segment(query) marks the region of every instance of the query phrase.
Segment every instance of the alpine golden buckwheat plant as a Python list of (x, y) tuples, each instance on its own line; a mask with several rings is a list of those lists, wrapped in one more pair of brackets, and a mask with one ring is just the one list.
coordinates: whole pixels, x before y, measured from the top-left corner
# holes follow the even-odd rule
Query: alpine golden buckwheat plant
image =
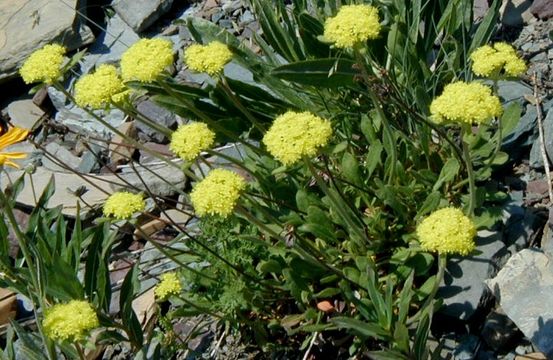
[(50, 44), (43, 47), (43, 48), (34, 52), (24, 63), (19, 72), (25, 83), (29, 84), (39, 82), (51, 83), (60, 78), (62, 74), (61, 69), (64, 60), (64, 56), (66, 49), (62, 46), (58, 44)]
[(68, 341), (72, 342), (82, 340), (89, 331), (99, 326), (99, 321), (96, 312), (88, 302), (79, 300), (73, 300), (65, 304), (57, 304), (50, 308), (46, 311), (43, 323), (44, 330), (47, 336), (54, 340), (61, 341)]
[[(495, 2), (482, 22), (473, 23), (471, 1), (433, 1), (419, 9), (405, 1), (280, 1), (248, 0), (248, 5), (261, 28), (248, 42), (207, 21), (192, 17), (178, 23), (192, 35), (194, 43), (181, 49), (165, 38), (142, 39), (130, 45), (118, 64), (97, 64), (96, 70), (77, 79), (73, 94), (62, 85), (63, 72), (79, 62), (73, 58), (64, 66), (64, 48), (51, 44), (31, 55), (19, 72), (26, 83), (49, 83), (114, 133), (118, 131), (92, 109), (115, 107), (167, 137), (170, 156), (152, 151), (134, 138), (124, 139), (174, 171), (183, 172), (188, 181), (177, 185), (159, 176), (172, 194), (158, 195), (146, 184), (111, 194), (92, 222), (75, 221), (71, 230), (58, 209), (45, 206), (53, 190), (52, 182), (40, 198), (41, 205), (31, 214), (30, 229), (21, 229), (8, 205), (2, 221), (16, 227), (21, 250), (15, 260), (0, 254), (0, 269), (8, 275), (2, 281), (31, 299), (37, 311), (37, 344), (28, 348), (47, 352), (51, 360), (61, 353), (68, 358), (83, 358), (86, 350), (114, 343), (133, 354), (159, 354), (160, 358), (176, 358), (189, 349), (176, 330), (191, 317), (198, 326), (197, 332), (214, 330), (218, 348), (232, 348), (231, 336), (261, 357), (307, 358), (317, 351), (328, 358), (427, 359), (439, 357), (426, 344), (434, 312), (439, 311), (438, 293), (449, 258), (459, 261), (479, 249), (478, 230), (495, 226), (502, 200), (507, 198), (500, 188), (487, 186), (495, 168), (509, 160), (501, 150), (502, 138), (512, 130), (520, 113), (516, 103), (504, 107), (496, 89), (499, 78), (522, 76), (527, 67), (508, 43), (489, 44), (499, 2)], [(119, 311), (114, 314), (110, 271), (130, 242), (143, 239), (177, 269), (161, 275), (151, 291), (153, 304), (147, 320), (133, 310), (145, 282), (155, 277), (137, 260), (118, 288)], [(143, 96), (181, 117), (179, 128), (168, 128), (138, 111), (136, 101)], [(205, 74), (213, 79), (200, 83), (171, 76), (171, 66)], [(170, 241), (161, 240), (144, 229), (161, 223)], [(0, 138), (7, 145), (22, 139), (24, 133), (13, 130)], [(14, 204), (19, 182), (12, 193), (0, 193), (0, 204)], [(20, 153), (0, 153), (3, 163), (11, 166)], [(225, 67), (230, 61), (247, 77), (231, 76)], [(185, 221), (175, 221), (167, 214), (181, 212)], [(135, 169), (135, 159), (130, 159), (129, 169)], [(471, 80), (474, 75), (490, 79)]]

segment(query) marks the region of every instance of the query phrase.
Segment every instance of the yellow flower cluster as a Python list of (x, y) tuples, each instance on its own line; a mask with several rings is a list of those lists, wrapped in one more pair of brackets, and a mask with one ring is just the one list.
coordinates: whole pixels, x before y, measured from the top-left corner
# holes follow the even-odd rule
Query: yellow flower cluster
[(314, 156), (317, 152), (318, 148), (325, 146), (329, 140), (332, 134), (332, 128), (330, 122), (308, 112), (299, 112), (289, 111), (275, 119), (272, 125), (263, 138), (263, 143), (266, 145), (268, 152), (285, 165), (290, 165), (298, 161), (304, 156)]
[(517, 56), (515, 49), (510, 45), (501, 41), (500, 43), (496, 43), (492, 46), (486, 45), (478, 48), (472, 53), (470, 57), (472, 61), (472, 71), (477, 75), (485, 77), (497, 77), (503, 73), (509, 76), (518, 76), (526, 72), (527, 67), (523, 59)]
[(215, 138), (215, 133), (210, 130), (206, 124), (197, 122), (193, 122), (188, 124), (179, 126), (179, 128), (171, 135), (170, 150), (181, 158), (186, 161), (194, 160), (200, 153), (200, 152), (209, 148), (213, 145)]
[(25, 83), (28, 84), (39, 82), (52, 83), (62, 75), (61, 71), (61, 67), (63, 63), (66, 50), (64, 47), (58, 44), (49, 44), (32, 53), (20, 69), (19, 72)]
[(168, 273), (162, 274), (160, 278), (160, 282), (154, 290), (155, 297), (160, 301), (164, 301), (168, 299), (172, 295), (177, 295), (181, 292), (182, 288), (181, 283), (176, 273)]
[(343, 5), (340, 9), (335, 17), (329, 18), (325, 21), (323, 37), (327, 40), (334, 43), (337, 48), (352, 48), (360, 45), (364, 43), (368, 40), (377, 38), (381, 29), (379, 20), (378, 11), (375, 7), (368, 5)]
[(192, 70), (199, 72), (204, 72), (212, 76), (221, 72), (226, 64), (232, 59), (233, 55), (232, 53), (226, 45), (218, 41), (214, 41), (206, 45), (195, 44), (188, 47), (184, 54), (184, 59), (187, 66)]
[(421, 222), (416, 229), (416, 233), (419, 239), (421, 246), (424, 250), (436, 252), (443, 254), (456, 254), (467, 255), (475, 249), (475, 244), (474, 239), (476, 235), (476, 228), (473, 222), (469, 218), (465, 216), (461, 210), (452, 207), (448, 207), (435, 211)]
[(75, 85), (75, 101), (79, 106), (84, 107), (89, 106), (95, 109), (99, 109), (113, 101), (114, 98), (125, 91), (125, 87), (121, 79), (117, 73), (117, 69), (113, 65), (101, 64), (93, 74), (88, 74), (80, 78)]
[(142, 39), (138, 41), (123, 53), (120, 64), (122, 77), (124, 81), (130, 81), (135, 80), (146, 83), (154, 81), (167, 67), (173, 63), (174, 59), (172, 45), (170, 41), (158, 38), (152, 39)]
[(240, 196), (241, 191), (245, 190), (246, 182), (242, 177), (231, 171), (223, 169), (214, 169), (201, 181), (194, 187), (190, 195), (191, 201), (196, 213), (198, 216), (213, 215), (217, 215), (223, 217), (228, 217), (232, 212)]
[(135, 194), (125, 191), (117, 192), (108, 197), (103, 207), (103, 212), (106, 217), (113, 217), (116, 219), (121, 220), (130, 218), (134, 213), (142, 211), (145, 209), (145, 203), (141, 194)]
[(68, 341), (72, 342), (82, 340), (89, 331), (99, 326), (99, 321), (96, 312), (88, 302), (80, 300), (73, 300), (65, 304), (58, 304), (46, 310), (44, 319), (42, 324), (46, 335), (52, 340), (63, 341)]
[(500, 116), (503, 110), (499, 98), (493, 95), (490, 88), (479, 83), (473, 82), (469, 83), (461, 82), (457, 82), (449, 84), (445, 87), (442, 95), (433, 100), (430, 107), (431, 117), (434, 122), (438, 123), (451, 122), (472, 124), (473, 123), (483, 123), (494, 117)]

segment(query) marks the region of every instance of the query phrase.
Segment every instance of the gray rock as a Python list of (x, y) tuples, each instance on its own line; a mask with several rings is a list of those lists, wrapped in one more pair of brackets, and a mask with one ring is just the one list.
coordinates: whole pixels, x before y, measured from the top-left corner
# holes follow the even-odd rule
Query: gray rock
[(479, 338), (473, 335), (467, 335), (460, 343), (456, 348), (453, 353), (454, 359), (457, 360), (470, 360), (475, 359), (476, 355), (479, 345)]
[(46, 0), (2, 0), (0, 4), (0, 82), (15, 76), (17, 71), (32, 52), (49, 43), (58, 42), (72, 50), (92, 42), (94, 37), (90, 29), (82, 24), (76, 11), (79, 1), (75, 0), (56, 1)]
[[(138, 112), (155, 123), (169, 129), (174, 129), (177, 124), (177, 119), (174, 113), (164, 108), (149, 100), (146, 100), (139, 103), (136, 108)], [(142, 140), (149, 141), (154, 141), (160, 143), (167, 142), (167, 137), (159, 131), (153, 129), (146, 124), (138, 117), (136, 120), (136, 126), (144, 136)]]
[[(45, 148), (45, 155), (42, 160), (43, 166), (52, 171), (61, 172), (70, 172), (72, 168), (74, 171), (79, 167), (80, 159), (64, 147), (54, 142), (50, 142)], [(51, 159), (53, 157), (55, 161)]]
[(545, 20), (549, 19), (553, 17), (553, 2), (550, 0), (535, 0), (532, 5), (530, 9), (531, 13), (538, 18), (541, 19)]
[(503, 100), (503, 104), (506, 105), (513, 101), (518, 101), (521, 105), (525, 102), (524, 95), (528, 94), (532, 94), (532, 89), (520, 82), (516, 81), (509, 81), (503, 80), (498, 82), (498, 91), (499, 95)]
[(107, 21), (106, 30), (102, 32), (92, 46), (88, 50), (87, 55), (85, 55), (81, 62), (81, 71), (84, 73), (89, 73), (93, 66), (105, 63), (114, 63), (118, 61), (126, 50), (140, 38), (131, 27), (130, 27), (122, 20), (120, 16), (116, 14)]
[(503, 141), (503, 149), (509, 152), (518, 148), (535, 144), (535, 140), (537, 136), (537, 130), (536, 126), (537, 122), (537, 113), (534, 105), (528, 105), (524, 114), (515, 128), (511, 133), (506, 135)]
[[(93, 177), (84, 177), (71, 173), (61, 173), (53, 172), (43, 167), (38, 167), (33, 175), (33, 184), (29, 181), (25, 181), (25, 186), (16, 199), (17, 204), (27, 207), (34, 207), (36, 203), (35, 195), (39, 195), (43, 192), (51, 177), (54, 177), (56, 190), (50, 199), (48, 205), (51, 208), (58, 206), (62, 206), (62, 213), (67, 216), (72, 217), (76, 215), (78, 197), (75, 195), (75, 191), (83, 186), (86, 190), (82, 196), (81, 207), (81, 217), (84, 219), (91, 209), (86, 207), (85, 203), (91, 206), (96, 206), (104, 203), (108, 195), (105, 189), (109, 189), (108, 183), (122, 183), (115, 175), (96, 175)], [(14, 181), (24, 174), (24, 169), (7, 173), (1, 175), (0, 180), (1, 189), (3, 190), (7, 184)]]
[(525, 335), (529, 339), (549, 358), (553, 357), (553, 310), (553, 270), (553, 262), (550, 256), (536, 249), (525, 249), (512, 256), (502, 270), (498, 273), (496, 277), (486, 282), (505, 312)]
[(112, 5), (117, 14), (131, 27), (137, 32), (141, 32), (151, 25), (165, 13), (170, 10), (173, 0), (116, 0)]
[[(128, 167), (125, 172), (119, 174), (125, 183), (137, 188), (146, 193), (150, 192), (155, 195), (160, 196), (170, 196), (183, 190), (186, 183), (186, 177), (183, 171), (179, 169), (164, 163), (158, 163), (157, 165), (147, 164), (136, 165), (136, 173), (132, 168)], [(114, 183), (111, 188), (116, 191), (125, 188), (125, 186), (120, 186)], [(146, 184), (147, 188), (143, 185)]]
[(502, 24), (509, 26), (516, 27), (521, 26), (528, 23), (535, 18), (533, 16), (530, 12), (530, 7), (532, 4), (532, 0), (503, 0), (503, 4), (500, 10), (500, 17)]
[(100, 165), (98, 157), (98, 155), (89, 150), (83, 152), (80, 162), (77, 168), (78, 171), (82, 173), (91, 173), (96, 172), (100, 169)]
[[(96, 133), (103, 137), (110, 136), (114, 133), (111, 129), (100, 122), (86, 111), (77, 107), (73, 107), (71, 108), (59, 109), (55, 116), (55, 120), (71, 128), (87, 134)], [(126, 115), (118, 109), (111, 109), (110, 111), (96, 110), (93, 112), (114, 128), (119, 127), (125, 120)]]
[[(542, 109), (544, 110), (545, 117), (543, 120), (544, 143), (547, 155), (551, 165), (551, 159), (553, 159), (553, 101), (549, 101), (542, 105)], [(529, 160), (531, 168), (539, 169), (543, 168), (543, 158), (541, 152), (540, 146), (541, 146), (539, 141), (534, 141), (531, 149), (530, 154)], [(537, 113), (534, 105), (528, 105), (533, 107), (532, 115), (536, 117), (535, 125), (537, 128)]]
[(486, 288), (482, 280), (489, 278), (490, 274), (494, 272), (494, 258), (498, 252), (505, 248), (501, 233), (483, 230), (478, 232), (478, 236), (476, 240), (478, 254), (468, 256), (461, 258), (453, 258), (449, 259), (443, 282), (438, 291), (438, 297), (443, 298), (444, 304), (440, 311), (445, 314), (463, 320), (469, 320), (481, 303), (486, 301)]
[[(220, 156), (214, 155), (205, 160), (211, 165), (209, 166), (203, 162), (196, 163), (190, 168), (198, 178), (202, 178), (210, 171), (211, 167), (221, 167), (234, 168), (234, 164), (230, 161)], [(215, 152), (220, 153), (225, 156), (239, 161), (243, 161), (246, 157), (246, 150), (244, 145), (240, 143), (236, 143), (232, 144), (228, 144), (214, 149)], [(199, 168), (197, 165), (199, 163)]]
[(32, 129), (37, 122), (41, 119), (45, 112), (36, 105), (35, 105), (32, 99), (24, 99), (11, 102), (8, 106), (8, 114), (13, 125), (19, 127), (27, 129)]

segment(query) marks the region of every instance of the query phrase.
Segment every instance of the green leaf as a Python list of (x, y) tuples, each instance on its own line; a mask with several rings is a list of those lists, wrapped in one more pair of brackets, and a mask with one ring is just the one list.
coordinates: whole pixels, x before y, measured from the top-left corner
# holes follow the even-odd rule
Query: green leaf
[(120, 307), (121, 319), (126, 329), (131, 341), (135, 346), (143, 344), (143, 334), (141, 325), (132, 307), (132, 302), (140, 289), (140, 284), (138, 280), (138, 264), (135, 264), (127, 274), (121, 287), (120, 296)]
[(257, 267), (257, 269), (261, 272), (265, 274), (270, 273), (277, 273), (277, 274), (281, 273), (282, 269), (282, 266), (278, 261), (271, 259), (266, 261), (261, 261)]
[(416, 360), (428, 360), (428, 351), (426, 345), (431, 323), (432, 305), (430, 305), (425, 311), (423, 316), (418, 325), (414, 340), (413, 351)]
[(365, 338), (375, 338), (381, 340), (388, 340), (390, 336), (389, 336), (388, 332), (383, 329), (378, 325), (366, 322), (351, 318), (345, 317), (333, 317), (330, 321), (338, 327), (344, 329), (346, 329), (359, 336)]
[(359, 163), (356, 157), (349, 152), (345, 152), (342, 159), (342, 170), (344, 175), (346, 179), (355, 185), (362, 185), (359, 168)]
[(519, 122), (521, 117), (522, 109), (521, 105), (517, 101), (513, 101), (505, 108), (501, 120), (502, 131), (504, 135), (509, 135), (515, 128)]
[(320, 87), (331, 88), (345, 86), (353, 86), (355, 83), (354, 78), (358, 73), (354, 68), (355, 63), (351, 60), (340, 58), (327, 58), (329, 59), (306, 60), (283, 65), (272, 70), (271, 74), (281, 79), (305, 85), (310, 85)]
[(435, 210), (439, 205), (440, 201), (442, 197), (441, 193), (437, 191), (433, 191), (435, 192), (430, 193), (428, 197), (425, 200), (419, 209), (415, 218), (418, 219)]
[(408, 360), (409, 358), (400, 352), (393, 350), (383, 350), (381, 351), (371, 351), (367, 353), (370, 359), (379, 360)]
[(366, 161), (367, 177), (370, 177), (373, 173), (378, 165), (382, 164), (382, 153), (384, 148), (381, 142), (377, 140), (376, 142), (372, 143), (367, 154)]
[(314, 295), (314, 297), (319, 298), (332, 298), (332, 297), (341, 293), (341, 290), (337, 288), (327, 288), (323, 290), (322, 290)]
[(497, 22), (500, 13), (498, 8), (501, 6), (502, 2), (498, 0), (494, 0), (492, 4), (489, 8), (485, 16), (478, 26), (478, 27), (472, 38), (472, 41), (469, 49), (469, 53), (481, 46), (487, 43), (490, 39)]
[(447, 160), (442, 169), (438, 178), (438, 179), (434, 185), (432, 190), (435, 191), (439, 190), (443, 184), (451, 181), (455, 179), (459, 172), (460, 168), (460, 164), (456, 157), (452, 157)]

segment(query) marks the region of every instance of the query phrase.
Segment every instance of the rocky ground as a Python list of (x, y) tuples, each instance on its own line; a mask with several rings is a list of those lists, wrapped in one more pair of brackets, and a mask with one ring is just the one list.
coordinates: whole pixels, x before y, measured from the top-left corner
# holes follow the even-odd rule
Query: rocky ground
[[(132, 148), (81, 110), (68, 103), (63, 95), (52, 89), (41, 91), (31, 97), (16, 75), (17, 69), (31, 52), (48, 42), (61, 41), (70, 49), (89, 48), (81, 63), (81, 72), (86, 72), (96, 64), (117, 61), (128, 46), (143, 36), (163, 36), (172, 40), (177, 49), (191, 43), (191, 35), (176, 20), (194, 16), (206, 19), (247, 40), (261, 31), (253, 15), (242, 0), (207, 0), (190, 2), (167, 0), (103, 0), (88, 1), (86, 8), (79, 0), (9, 0), (0, 2), (0, 89), (4, 96), (0, 99), (1, 117), (17, 126), (33, 129), (31, 141), (14, 146), (13, 151), (27, 151), (30, 155), (23, 163), (24, 171), (34, 171), (35, 193), (40, 193), (52, 175), (56, 181), (56, 191), (51, 201), (51, 206), (62, 205), (66, 216), (75, 217), (77, 195), (85, 205), (81, 210), (84, 217), (94, 214), (107, 195), (106, 187), (112, 191), (129, 184), (144, 189), (140, 176), (154, 194), (175, 197), (171, 184), (182, 189), (188, 180), (181, 174), (172, 172), (146, 153)], [(433, 343), (443, 342), (442, 357), (449, 359), (545, 359), (544, 354), (553, 355), (553, 296), (553, 219), (538, 138), (537, 122), (540, 114), (546, 136), (545, 147), (549, 158), (553, 160), (553, 2), (546, 0), (504, 1), (497, 39), (513, 42), (531, 66), (523, 84), (505, 81), (500, 84), (500, 93), (506, 102), (519, 102), (524, 110), (520, 124), (504, 139), (504, 148), (514, 161), (500, 170), (493, 181), (509, 192), (511, 200), (503, 209), (504, 224), (493, 231), (479, 233), (479, 254), (459, 261), (451, 261), (440, 295), (444, 297), (444, 306), (434, 318)], [(131, 265), (137, 262), (141, 265), (143, 294), (135, 303), (146, 317), (153, 298), (152, 287), (155, 282), (152, 276), (173, 268), (175, 264), (167, 260), (154, 248), (144, 243), (139, 231), (135, 231), (126, 249), (122, 249), (120, 259), (112, 264), (112, 282), (116, 290)], [(130, 137), (140, 140), (147, 148), (169, 155), (166, 137), (138, 122), (130, 121), (119, 111), (101, 114), (111, 124)], [(184, 120), (145, 98), (137, 105), (141, 112), (173, 129)], [(5, 323), (9, 315), (23, 320), (28, 314), (24, 300), (0, 292), (0, 323)], [(169, 240), (173, 235), (163, 222), (143, 220), (141, 231), (162, 240)], [(208, 356), (218, 329), (211, 329), (191, 344), (197, 355)], [(23, 223), (36, 200), (28, 183), (19, 199), (18, 216)], [(239, 358), (239, 351), (247, 352), (236, 338), (226, 337), (226, 347), (219, 349), (219, 358)], [(164, 216), (193, 230), (195, 220), (169, 207)], [(174, 77), (201, 83), (206, 77), (188, 72), (179, 61)], [(225, 70), (228, 75), (246, 81), (253, 81), (231, 63)], [(103, 357), (107, 359), (124, 359), (122, 349), (112, 348)], [(1, 186), (21, 175), (22, 171), (11, 171), (0, 178)], [(241, 157), (240, 147), (229, 146), (222, 149), (228, 156)], [(476, 1), (475, 15), (482, 15), (488, 7), (487, 1)], [(195, 325), (187, 322), (179, 327), (184, 334)], [(131, 157), (141, 163), (136, 169), (127, 164)], [(223, 159), (210, 159), (221, 164)]]

